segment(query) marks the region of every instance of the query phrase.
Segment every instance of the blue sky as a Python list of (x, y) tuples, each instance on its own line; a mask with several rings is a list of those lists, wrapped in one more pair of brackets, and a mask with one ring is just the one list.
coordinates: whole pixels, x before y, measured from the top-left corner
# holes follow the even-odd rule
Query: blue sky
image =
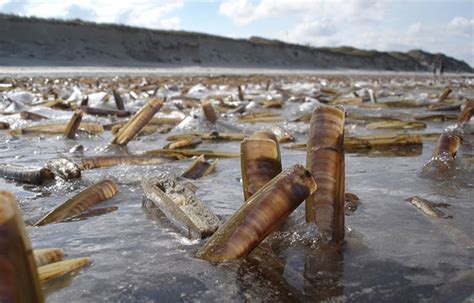
[(0, 12), (32, 16), (68, 19), (78, 18), (95, 22), (118, 23), (157, 29), (169, 29), (202, 32), (236, 38), (247, 38), (251, 36), (258, 36), (314, 46), (352, 46), (366, 49), (407, 51), (411, 49), (420, 48), (432, 52), (442, 52), (448, 55), (465, 61), (474, 67), (474, 0), (233, 0), (211, 1), (185, 0), (131, 0), (127, 1), (111, 0), (0, 0)]

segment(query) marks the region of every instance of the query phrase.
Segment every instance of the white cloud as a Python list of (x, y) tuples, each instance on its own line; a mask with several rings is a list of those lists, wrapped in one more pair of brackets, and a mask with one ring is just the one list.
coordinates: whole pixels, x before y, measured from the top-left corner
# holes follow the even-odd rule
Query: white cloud
[(391, 0), (350, 0), (332, 0), (330, 1), (322, 0), (262, 0), (255, 5), (246, 0), (224, 0), (219, 7), (219, 13), (231, 19), (236, 25), (246, 25), (256, 21), (272, 17), (293, 15), (300, 16), (306, 19), (310, 18), (315, 19), (322, 17), (336, 21), (343, 21), (348, 22), (357, 21), (361, 22), (382, 20), (384, 8)]
[(164, 0), (150, 1), (136, 0), (124, 1), (102, 0), (72, 0), (54, 1), (36, 0), (10, 1), (0, 0), (0, 11), (8, 13), (15, 13), (28, 16), (33, 16), (49, 18), (78, 18), (83, 20), (106, 23), (118, 23), (153, 28), (178, 29), (180, 25), (180, 21), (178, 17), (168, 16), (174, 11), (184, 5), (184, 0)]
[(472, 37), (474, 29), (474, 19), (469, 19), (462, 17), (456, 17), (448, 24), (448, 28), (455, 34), (465, 35), (468, 36)]

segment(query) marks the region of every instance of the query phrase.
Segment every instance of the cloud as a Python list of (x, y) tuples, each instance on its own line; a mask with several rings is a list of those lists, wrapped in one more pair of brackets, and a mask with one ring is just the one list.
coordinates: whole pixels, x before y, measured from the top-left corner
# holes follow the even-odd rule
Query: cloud
[(391, 2), (388, 0), (353, 0), (349, 1), (345, 0), (333, 0), (329, 1), (323, 0), (315, 0), (311, 1), (305, 0), (262, 0), (257, 4), (253, 4), (246, 0), (223, 0), (219, 7), (219, 14), (228, 17), (237, 25), (247, 25), (255, 21), (261, 20), (273, 17), (290, 15), (303, 17), (306, 20), (310, 18), (314, 20), (323, 16), (334, 21), (341, 21), (350, 22), (354, 21), (363, 22), (368, 22), (380, 20), (383, 18), (384, 7)]
[(184, 0), (164, 0), (150, 1), (136, 0), (124, 1), (102, 0), (67, 0), (59, 1), (25, 0), (19, 1), (11, 0), (0, 0), (0, 10), (1, 12), (49, 18), (58, 18), (73, 19), (77, 18), (88, 21), (92, 21), (102, 23), (119, 23), (150, 28), (177, 29), (180, 27), (180, 18), (169, 15), (184, 5)]
[(77, 19), (90, 20), (94, 20), (97, 16), (96, 12), (93, 9), (81, 6), (76, 4), (71, 4), (67, 9), (67, 11), (64, 17), (66, 19)]
[(455, 34), (463, 35), (472, 37), (473, 36), (474, 26), (474, 19), (469, 19), (462, 17), (456, 17), (448, 24), (448, 28)]

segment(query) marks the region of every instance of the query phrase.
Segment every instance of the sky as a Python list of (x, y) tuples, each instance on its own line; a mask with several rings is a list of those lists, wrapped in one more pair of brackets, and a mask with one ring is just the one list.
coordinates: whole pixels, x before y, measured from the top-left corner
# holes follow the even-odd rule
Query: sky
[(155, 29), (181, 30), (206, 33), (235, 38), (246, 38), (257, 36), (316, 47), (349, 46), (365, 49), (384, 51), (407, 51), (413, 49), (421, 49), (435, 53), (440, 52), (465, 61), (474, 67), (474, 0), (225, 0), (219, 1), (203, 0), (47, 0), (0, 0), (0, 12), (29, 16), (66, 19), (79, 19), (101, 23), (117, 23)]

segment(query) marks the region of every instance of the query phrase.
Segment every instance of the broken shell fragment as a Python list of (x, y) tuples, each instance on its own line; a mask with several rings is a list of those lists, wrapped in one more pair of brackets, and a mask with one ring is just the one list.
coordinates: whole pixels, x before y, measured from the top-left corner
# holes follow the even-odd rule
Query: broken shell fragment
[(259, 113), (255, 113), (243, 115), (239, 117), (239, 121), (241, 122), (250, 123), (255, 123), (260, 122), (267, 123), (280, 122), (284, 121), (284, 119), (280, 114), (272, 112), (257, 112)]
[(14, 197), (10, 192), (0, 191), (0, 246), (1, 250), (0, 259), (0, 301), (5, 302), (44, 302), (42, 291), (30, 242), (25, 229), (24, 223)]
[(196, 257), (210, 261), (218, 262), (231, 259), (235, 259), (248, 254), (262, 241), (295, 209), (311, 194), (316, 190), (316, 184), (310, 173), (301, 165), (295, 165), (280, 173), (257, 192), (244, 204), (222, 225), (197, 253)]
[(241, 171), (244, 196), (244, 200), (247, 200), (269, 181), (281, 172), (282, 168), (280, 151), (277, 138), (272, 132), (266, 131), (261, 131), (256, 133), (252, 136), (243, 140), (240, 145)]
[(131, 111), (121, 110), (105, 109), (101, 108), (89, 107), (85, 106), (87, 107), (81, 107), (82, 110), (86, 113), (90, 115), (101, 116), (112, 116), (123, 117), (127, 117), (131, 115)]
[(28, 183), (30, 184), (41, 185), (48, 182), (54, 180), (54, 175), (49, 168), (30, 168), (16, 165), (0, 164), (0, 177), (14, 180), (18, 182)]
[(332, 243), (340, 243), (344, 238), (344, 198), (345, 176), (344, 137), (345, 111), (341, 108), (325, 106), (319, 106), (313, 110), (308, 138), (307, 149), (306, 165), (318, 186), (318, 190), (306, 199), (306, 222), (315, 222), (321, 232), (328, 235)]
[(361, 97), (357, 97), (353, 98), (340, 98), (332, 100), (330, 103), (336, 105), (334, 104), (345, 105), (351, 105), (360, 104), (363, 102), (363, 98)]
[(175, 157), (182, 158), (198, 156), (203, 155), (207, 158), (236, 158), (240, 156), (240, 154), (231, 152), (219, 151), (203, 150), (181, 149), (169, 150), (171, 149), (157, 149), (145, 151), (145, 154), (152, 155), (159, 155), (171, 157)]
[(158, 110), (163, 106), (163, 101), (160, 99), (151, 99), (148, 103), (143, 106), (141, 110), (132, 117), (127, 123), (119, 132), (112, 142), (112, 144), (122, 145), (126, 145), (153, 117)]
[(346, 116), (348, 120), (367, 121), (402, 121), (398, 118), (394, 117), (390, 115), (368, 115), (356, 112), (351, 111), (346, 113)]
[(76, 110), (71, 118), (71, 119), (67, 125), (66, 128), (64, 135), (65, 137), (70, 139), (74, 139), (75, 137), (76, 132), (79, 126), (83, 116), (83, 111), (81, 110)]
[(203, 140), (213, 140), (220, 141), (218, 140), (227, 141), (242, 141), (245, 137), (246, 139), (247, 135), (243, 133), (222, 133), (215, 131), (214, 132), (206, 133), (191, 133), (174, 135), (167, 137), (168, 142), (169, 141), (177, 141), (187, 137), (196, 136), (200, 137)]
[(92, 169), (108, 167), (116, 166), (121, 165), (152, 165), (161, 164), (169, 161), (169, 159), (162, 156), (157, 156), (146, 154), (136, 154), (138, 155), (131, 154), (126, 155), (97, 156), (83, 158), (81, 159), (80, 168), (83, 169)]
[(452, 90), (451, 88), (447, 87), (446, 88), (445, 87), (439, 96), (438, 99), (439, 101), (443, 101), (448, 98), (449, 95), (451, 94)]
[(202, 155), (201, 155), (192, 162), (190, 166), (181, 174), (181, 176), (190, 179), (198, 179), (200, 178), (208, 175), (214, 171), (218, 161), (218, 159), (214, 159), (216, 160), (210, 162), (206, 161), (204, 156)]
[(367, 129), (421, 129), (426, 128), (426, 123), (422, 122), (414, 121), (380, 121), (382, 122), (377, 122), (371, 123), (367, 125)]
[(48, 169), (50, 169), (55, 175), (59, 176), (64, 179), (67, 180), (73, 179), (82, 177), (81, 176), (81, 171), (77, 164), (67, 159), (63, 158), (59, 159), (56, 159), (48, 161), (46, 165)]
[(188, 148), (195, 147), (201, 143), (203, 142), (199, 136), (189, 136), (187, 137), (183, 137), (180, 139), (168, 144), (163, 148), (168, 149), (173, 149)]
[(384, 147), (393, 146), (418, 145), (423, 145), (423, 139), (421, 135), (415, 134), (374, 134), (372, 135), (367, 135), (348, 137), (344, 138), (344, 147), (348, 152), (360, 149), (380, 148)]
[(42, 249), (34, 249), (33, 252), (35, 263), (37, 267), (49, 264), (60, 261), (62, 261), (64, 256), (64, 251), (60, 248), (44, 248)]
[(204, 114), (204, 115), (209, 122), (214, 123), (217, 121), (217, 116), (215, 111), (210, 100), (206, 100), (202, 102), (202, 107)]
[[(61, 134), (65, 133), (68, 124), (48, 124), (46, 125), (38, 125), (22, 128), (16, 129), (9, 131), (10, 135), (33, 134), (48, 134), (52, 135), (57, 134)], [(103, 129), (102, 125), (95, 123), (80, 123), (78, 130), (79, 129), (94, 134), (98, 134), (103, 133)]]
[(220, 224), (219, 220), (194, 194), (190, 189), (171, 177), (165, 174), (161, 174), (156, 177), (148, 179), (142, 181), (142, 186), (144, 193), (144, 206), (149, 209), (153, 205), (161, 210), (165, 215), (181, 233), (190, 238), (203, 238), (211, 235), (216, 231)]
[(413, 116), (415, 120), (422, 121), (440, 121), (455, 120), (457, 119), (457, 115), (453, 114), (418, 114)]
[(56, 278), (63, 276), (80, 268), (90, 264), (91, 263), (90, 258), (86, 257), (81, 258), (71, 259), (53, 263), (46, 265), (38, 267), (38, 271), (40, 282), (44, 283)]
[(20, 111), (20, 116), (22, 119), (36, 121), (46, 119), (48, 119), (48, 117), (41, 115), (37, 113), (26, 111), (22, 111), (21, 113)]
[(89, 187), (56, 207), (34, 224), (34, 226), (40, 226), (60, 221), (80, 214), (87, 210), (94, 205), (112, 197), (118, 192), (118, 187), (112, 180), (104, 180)]

